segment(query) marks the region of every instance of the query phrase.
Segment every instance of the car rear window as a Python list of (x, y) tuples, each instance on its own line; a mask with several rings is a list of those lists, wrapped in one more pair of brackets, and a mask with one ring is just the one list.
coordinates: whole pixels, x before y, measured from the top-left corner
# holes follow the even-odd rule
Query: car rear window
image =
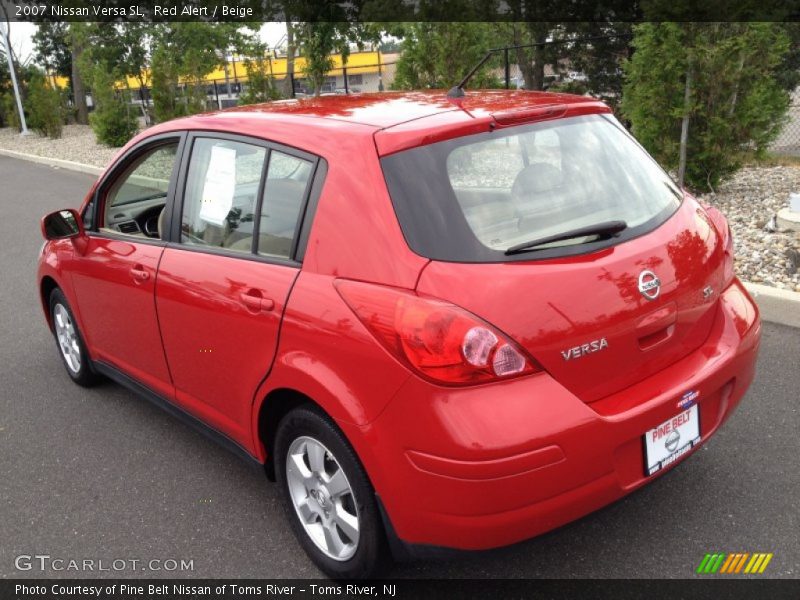
[[(387, 185), (406, 240), (415, 252), (430, 259), (459, 262), (492, 262), (549, 258), (593, 251), (649, 232), (670, 217), (678, 207), (683, 195), (669, 177), (611, 115), (590, 115), (514, 127), (427, 145), (384, 157), (381, 161)], [(611, 221), (624, 221), (628, 227), (615, 237), (584, 236), (539, 245), (535, 251), (507, 256), (505, 251), (516, 245)]]

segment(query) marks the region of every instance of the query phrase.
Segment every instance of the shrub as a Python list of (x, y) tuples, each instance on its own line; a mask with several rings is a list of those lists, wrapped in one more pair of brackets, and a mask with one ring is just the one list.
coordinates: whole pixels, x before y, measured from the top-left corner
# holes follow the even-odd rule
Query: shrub
[(688, 124), (688, 136), (685, 148), (685, 181), (689, 187), (701, 190), (713, 189), (721, 180), (735, 172), (749, 154), (761, 155), (780, 131), (789, 105), (789, 96), (775, 78), (789, 47), (789, 40), (778, 23), (746, 23), (644, 23), (635, 27), (634, 54), (625, 66), (627, 77), (622, 100), (622, 112), (631, 123), (634, 134), (663, 166), (670, 170), (679, 168), (681, 149), (681, 129), (684, 119)]
[(15, 98), (12, 91), (11, 93), (10, 91), (0, 95), (0, 119), (2, 125), (20, 130), (21, 126), (17, 109)]
[[(204, 52), (195, 50), (179, 51), (180, 46), (171, 46), (162, 41), (156, 45), (152, 55), (152, 95), (155, 115), (158, 122), (162, 122), (178, 117), (204, 112), (207, 108), (207, 99), (206, 86), (203, 77), (212, 71), (216, 63), (206, 63), (207, 57), (203, 58)], [(182, 38), (188, 35), (200, 36), (200, 32), (191, 30), (183, 31), (188, 27), (202, 24), (192, 23), (175, 23), (176, 30), (184, 34), (176, 37)]]
[(152, 85), (151, 92), (155, 117), (158, 122), (164, 122), (179, 116), (189, 115), (186, 104), (180, 96), (178, 91), (179, 69), (175, 58), (164, 47), (158, 47), (153, 51), (152, 62)]
[(37, 73), (32, 76), (28, 84), (28, 92), (26, 100), (27, 123), (30, 129), (50, 138), (56, 139), (61, 137), (65, 118), (63, 99), (61, 93), (50, 84), (42, 74)]
[(99, 142), (108, 146), (115, 147), (121, 147), (138, 132), (138, 121), (137, 114), (132, 107), (114, 88), (115, 76), (102, 64), (95, 67), (92, 77), (92, 93), (95, 106), (95, 110), (90, 116), (90, 124)]
[[(483, 57), (487, 48), (497, 46), (496, 39), (498, 24), (473, 22), (422, 22), (409, 24), (405, 29), (405, 35), (402, 45), (403, 51), (397, 63), (392, 89), (449, 88), (459, 82)], [(502, 87), (502, 82), (492, 71), (499, 64), (497, 58), (492, 58), (475, 74), (469, 84), (472, 89)]]
[(245, 90), (240, 94), (239, 103), (245, 105), (272, 101), (282, 98), (282, 95), (276, 86), (274, 78), (269, 74), (264, 72), (263, 64), (256, 63), (255, 61), (246, 61), (245, 66), (248, 78), (248, 82)]

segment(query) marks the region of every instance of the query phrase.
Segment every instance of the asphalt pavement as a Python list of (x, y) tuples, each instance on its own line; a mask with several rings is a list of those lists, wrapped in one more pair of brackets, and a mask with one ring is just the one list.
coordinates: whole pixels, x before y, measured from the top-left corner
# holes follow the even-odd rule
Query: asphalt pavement
[[(0, 317), (0, 577), (82, 576), (244, 578), (313, 578), (322, 576), (303, 553), (286, 523), (276, 488), (258, 472), (190, 428), (125, 389), (109, 382), (88, 391), (74, 385), (65, 373), (40, 309), (35, 280), (36, 258), (42, 243), (38, 219), (49, 210), (78, 206), (93, 180), (90, 176), (0, 157)], [(765, 576), (800, 578), (800, 330), (765, 323), (757, 379), (737, 412), (704, 448), (668, 474), (622, 500), (558, 530), (509, 548), (451, 559), (397, 565), (390, 577), (490, 578), (546, 577), (653, 578), (690, 578), (706, 552), (774, 552)], [(52, 559), (101, 561), (108, 567), (115, 560), (127, 561), (123, 571), (76, 572)], [(16, 557), (47, 554), (61, 570), (39, 570), (40, 562)], [(133, 561), (161, 560), (162, 571), (141, 572), (142, 565)], [(164, 571), (174, 565), (169, 560), (193, 562), (191, 571)]]

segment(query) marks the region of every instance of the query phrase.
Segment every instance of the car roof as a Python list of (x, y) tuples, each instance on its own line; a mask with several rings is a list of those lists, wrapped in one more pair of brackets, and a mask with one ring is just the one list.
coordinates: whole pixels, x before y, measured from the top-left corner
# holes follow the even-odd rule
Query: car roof
[[(322, 140), (331, 132), (370, 135), (381, 132), (383, 137), (377, 137), (379, 154), (383, 155), (432, 140), (429, 136), (433, 130), (448, 136), (445, 130), (455, 133), (461, 128), (465, 134), (473, 127), (486, 125), (488, 121), (500, 122), (511, 117), (510, 122), (521, 116), (516, 122), (595, 112), (610, 112), (605, 104), (593, 98), (569, 94), (515, 90), (468, 90), (461, 98), (449, 98), (444, 90), (326, 95), (235, 107), (173, 120), (146, 130), (147, 136), (163, 132), (183, 129), (228, 131), (245, 135), (264, 136), (267, 130), (271, 134), (284, 134), (277, 140), (288, 144), (293, 132), (297, 135), (299, 126), (311, 137)], [(551, 115), (537, 114), (552, 108), (560, 109)]]
[(465, 119), (496, 112), (530, 108), (543, 105), (584, 103), (597, 100), (578, 95), (518, 90), (491, 90), (467, 91), (464, 97), (455, 99), (448, 98), (444, 90), (429, 90), (408, 92), (383, 92), (327, 95), (241, 106), (194, 116), (206, 122), (238, 116), (244, 118), (265, 115), (325, 118), (371, 126), (377, 128), (388, 128), (412, 120), (450, 111), (461, 111)]

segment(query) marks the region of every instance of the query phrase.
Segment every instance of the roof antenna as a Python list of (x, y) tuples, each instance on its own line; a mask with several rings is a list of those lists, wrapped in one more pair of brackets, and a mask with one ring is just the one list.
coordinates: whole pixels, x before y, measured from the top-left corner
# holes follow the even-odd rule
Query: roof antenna
[(487, 52), (479, 63), (464, 77), (459, 84), (451, 88), (447, 93), (447, 98), (461, 98), (465, 96), (464, 88), (469, 81), (474, 75), (489, 59), (493, 54), (502, 51), (507, 52), (513, 49), (527, 48), (561, 44), (575, 44), (579, 42), (589, 42), (597, 40), (616, 39), (630, 39), (633, 34), (619, 34), (615, 35), (598, 36), (579, 38), (568, 38), (548, 41), (531, 44), (504, 47), (491, 49)]
[(461, 80), (459, 84), (451, 88), (447, 93), (447, 98), (461, 98), (465, 96), (464, 88), (469, 81), (483, 64), (487, 62), (492, 55), (497, 50), (489, 50), (477, 65)]

